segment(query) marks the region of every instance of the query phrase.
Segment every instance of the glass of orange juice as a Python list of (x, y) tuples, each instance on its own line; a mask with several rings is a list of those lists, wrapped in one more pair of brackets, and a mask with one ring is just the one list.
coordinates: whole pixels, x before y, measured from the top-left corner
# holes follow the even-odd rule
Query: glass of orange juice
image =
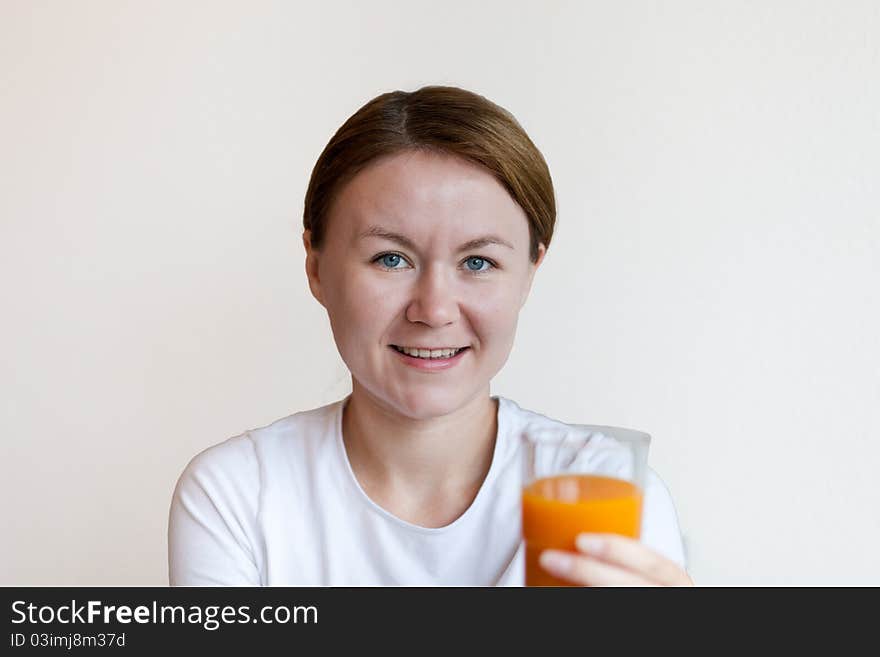
[(582, 532), (615, 533), (638, 539), (640, 534), (642, 505), (650, 437), (647, 433), (619, 427), (592, 425), (561, 425), (557, 427), (528, 430), (522, 435), (523, 453), (522, 527), (526, 550), (525, 577), (526, 586), (566, 586), (570, 584), (551, 575), (539, 566), (538, 560), (541, 551), (548, 548), (576, 551), (575, 538)]

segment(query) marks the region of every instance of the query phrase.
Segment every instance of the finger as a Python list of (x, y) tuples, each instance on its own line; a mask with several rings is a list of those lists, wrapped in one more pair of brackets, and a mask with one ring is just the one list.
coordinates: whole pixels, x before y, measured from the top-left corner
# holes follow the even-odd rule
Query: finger
[(539, 564), (551, 574), (561, 579), (583, 586), (653, 586), (652, 582), (635, 573), (605, 562), (573, 553), (555, 550), (544, 550), (539, 557)]
[(669, 586), (692, 586), (693, 582), (685, 571), (676, 563), (634, 539), (615, 534), (606, 534), (584, 533), (577, 536), (576, 545), (579, 551), (609, 564), (638, 573), (643, 577), (658, 584)]

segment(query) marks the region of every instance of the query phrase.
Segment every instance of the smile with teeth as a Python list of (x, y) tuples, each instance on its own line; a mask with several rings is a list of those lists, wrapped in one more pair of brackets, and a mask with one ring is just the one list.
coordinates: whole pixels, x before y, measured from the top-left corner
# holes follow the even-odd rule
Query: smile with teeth
[(442, 359), (449, 358), (456, 355), (468, 347), (456, 348), (444, 348), (431, 350), (406, 347), (402, 347), (395, 345), (390, 345), (397, 351), (413, 357), (428, 359)]

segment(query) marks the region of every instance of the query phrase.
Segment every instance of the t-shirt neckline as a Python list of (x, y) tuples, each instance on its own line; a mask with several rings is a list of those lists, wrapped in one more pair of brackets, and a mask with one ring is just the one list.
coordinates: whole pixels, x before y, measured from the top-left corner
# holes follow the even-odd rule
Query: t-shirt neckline
[(401, 519), (372, 500), (363, 489), (353, 471), (344, 444), (342, 434), (342, 411), (351, 394), (336, 403), (334, 411), (334, 427), (338, 456), (342, 461), (348, 483), (354, 490), (357, 496), (368, 509), (388, 521), (410, 531), (425, 534), (441, 534), (451, 532), (466, 523), (468, 518), (476, 513), (475, 509), (481, 504), (493, 482), (500, 467), (502, 442), (507, 439), (507, 425), (506, 398), (496, 395), (490, 395), (490, 399), (497, 400), (496, 419), (496, 436), (490, 468), (475, 497), (471, 503), (460, 516), (446, 526), (434, 528), (421, 526)]

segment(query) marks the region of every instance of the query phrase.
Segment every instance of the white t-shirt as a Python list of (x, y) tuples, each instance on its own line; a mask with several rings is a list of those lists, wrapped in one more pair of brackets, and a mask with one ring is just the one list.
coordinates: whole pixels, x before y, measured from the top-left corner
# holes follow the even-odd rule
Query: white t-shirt
[[(361, 488), (349, 464), (341, 436), (343, 400), (295, 414), (210, 447), (193, 458), (183, 472), (174, 491), (169, 520), (169, 577), (171, 586), (252, 585), (285, 586), (375, 586), (394, 585), (521, 586), (524, 581), (524, 550), (521, 538), (521, 451), (519, 435), (529, 427), (566, 426), (498, 396), (497, 435), (491, 467), (475, 499), (463, 514), (446, 527), (426, 528), (404, 521), (374, 503)], [(662, 480), (649, 468), (645, 487), (641, 541), (684, 567), (683, 547), (674, 505)]]

